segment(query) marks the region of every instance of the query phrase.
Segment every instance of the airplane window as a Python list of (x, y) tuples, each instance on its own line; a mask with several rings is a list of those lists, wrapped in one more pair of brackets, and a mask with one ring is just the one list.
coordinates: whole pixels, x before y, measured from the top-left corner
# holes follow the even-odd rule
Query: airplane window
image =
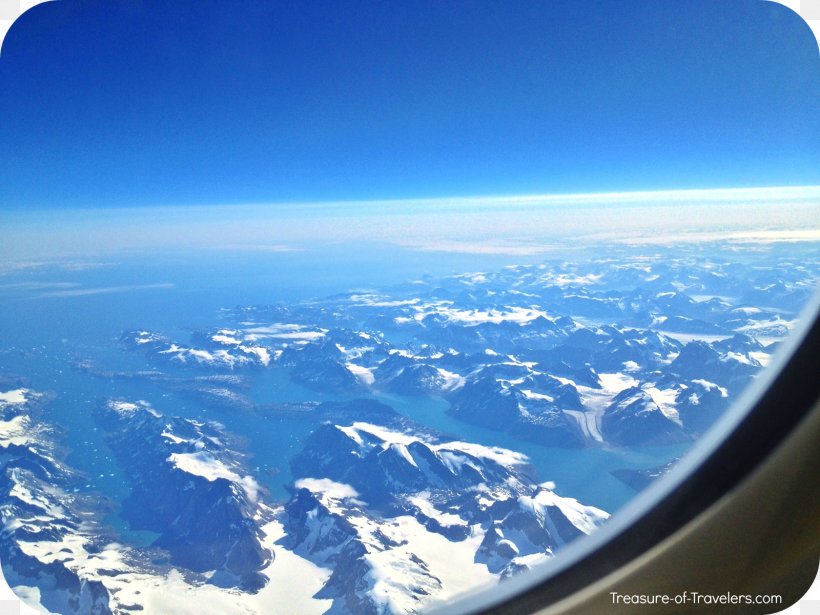
[[(81, 1), (36, 5), (10, 26), (0, 57), (0, 564), (9, 591), (0, 603), (47, 613), (304, 613), (377, 614), (490, 612), (527, 613), (561, 602), (559, 613), (657, 610), (675, 586), (624, 580), (597, 602), (572, 602), (578, 592), (652, 554), (700, 518), (700, 537), (689, 541), (687, 601), (677, 612), (707, 612), (722, 595), (742, 612), (775, 612), (801, 593), (759, 581), (754, 597), (732, 593), (767, 537), (816, 565), (816, 533), (787, 538), (764, 532), (763, 485), (774, 502), (796, 501), (799, 483), (809, 490), (793, 531), (817, 511), (809, 461), (782, 471), (783, 450), (816, 450), (804, 426), (813, 403), (820, 254), (820, 53), (810, 30), (794, 12), (770, 2), (457, 4), (447, 3), (308, 5), (257, 2), (102, 5)], [(703, 576), (706, 535), (730, 536), (715, 519), (756, 537), (716, 574)], [(728, 493), (747, 508), (740, 516), (725, 507)], [(652, 565), (665, 572), (679, 565), (658, 555)], [(775, 475), (780, 489), (749, 478)]]

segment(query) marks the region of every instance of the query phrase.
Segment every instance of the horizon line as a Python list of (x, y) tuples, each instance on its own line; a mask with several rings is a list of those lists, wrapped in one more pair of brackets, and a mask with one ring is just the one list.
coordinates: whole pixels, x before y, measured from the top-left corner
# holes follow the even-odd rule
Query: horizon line
[(152, 211), (187, 210), (217, 210), (226, 208), (247, 209), (270, 208), (295, 208), (314, 209), (344, 207), (405, 206), (414, 205), (421, 206), (444, 205), (467, 207), (472, 205), (495, 206), (598, 204), (631, 204), (651, 203), (664, 199), (677, 202), (718, 201), (736, 202), (745, 199), (760, 201), (782, 198), (793, 200), (820, 198), (820, 185), (789, 185), (730, 188), (700, 188), (590, 192), (573, 192), (530, 194), (504, 194), (362, 199), (254, 201), (234, 203), (213, 203), (63, 206), (46, 206), (33, 209), (11, 207), (0, 211), (0, 215), (18, 214), (73, 213), (109, 211), (122, 213)]

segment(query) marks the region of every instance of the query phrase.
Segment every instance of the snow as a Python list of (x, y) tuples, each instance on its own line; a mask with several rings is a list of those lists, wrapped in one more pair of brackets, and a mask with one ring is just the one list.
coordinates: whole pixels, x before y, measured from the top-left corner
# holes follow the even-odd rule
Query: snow
[(577, 389), (579, 385), (573, 380), (568, 378), (556, 375), (550, 375), (557, 380), (562, 384), (569, 385)]
[[(551, 489), (555, 486), (551, 483), (545, 483), (534, 497), (526, 496), (519, 496), (519, 502), (522, 507), (532, 510), (536, 516), (542, 519), (547, 515), (546, 509), (552, 506), (557, 507), (561, 512), (573, 525), (586, 534), (590, 534), (602, 523), (610, 517), (608, 513), (595, 507), (582, 505), (576, 499), (559, 496)], [(558, 538), (558, 533), (553, 531), (554, 537)]]
[(170, 455), (167, 460), (184, 472), (203, 477), (212, 482), (220, 478), (235, 482), (240, 480), (239, 475), (230, 470), (210, 453), (206, 451), (201, 451), (194, 453), (175, 453)]
[(709, 343), (722, 341), (730, 338), (730, 335), (712, 334), (686, 333), (681, 333), (659, 329), (657, 329), (657, 333), (676, 340), (683, 343), (688, 343), (692, 341), (703, 341)]
[(118, 412), (123, 414), (127, 414), (135, 412), (138, 410), (139, 406), (136, 404), (128, 402), (116, 401), (109, 401), (109, 407), (114, 410)]
[(602, 418), (605, 410), (617, 394), (626, 389), (639, 385), (637, 380), (623, 373), (603, 373), (597, 374), (603, 388), (597, 389), (577, 384), (570, 379), (554, 376), (558, 380), (564, 384), (570, 384), (576, 388), (586, 411), (564, 410), (565, 414), (575, 419), (585, 436), (590, 437), (594, 440), (600, 442), (605, 441), (601, 432)]
[[(274, 545), (285, 534), (279, 521), (270, 521), (261, 527), (265, 537), (262, 545), (275, 552), (275, 556), (262, 573), (270, 580), (265, 587), (254, 594), (194, 582), (175, 569), (163, 574), (135, 569), (129, 562), (131, 550), (127, 547), (116, 543), (110, 543), (97, 553), (90, 553), (86, 549), (90, 541), (83, 535), (69, 535), (58, 541), (22, 542), (21, 550), (45, 563), (60, 561), (86, 578), (102, 582), (112, 595), (114, 611), (119, 612), (119, 605), (141, 605), (146, 613), (161, 613), (169, 615), (186, 615), (191, 613), (191, 605), (196, 605), (196, 613), (204, 615), (222, 615), (226, 613), (258, 614), (291, 612), (309, 615), (320, 615), (330, 608), (331, 600), (314, 598), (329, 578), (330, 571), (319, 567), (289, 551)], [(39, 593), (22, 591), (15, 587), (15, 592), (39, 608)], [(120, 574), (111, 575), (112, 569)]]
[(408, 445), (416, 441), (426, 442), (426, 439), (420, 436), (412, 435), (401, 432), (395, 431), (376, 425), (364, 422), (354, 422), (351, 427), (360, 432), (364, 432), (376, 437), (387, 444), (391, 444), (396, 443)]
[(743, 306), (741, 307), (737, 307), (731, 310), (733, 312), (737, 312), (742, 313), (746, 315), (750, 315), (762, 313), (762, 309), (755, 307)]
[[(255, 346), (244, 344), (236, 338), (218, 334), (211, 339), (230, 345), (230, 349), (220, 349), (209, 351), (204, 349), (183, 347), (173, 343), (166, 349), (158, 352), (161, 354), (171, 354), (172, 358), (182, 363), (187, 363), (189, 359), (194, 359), (197, 363), (204, 364), (222, 365), (232, 368), (238, 365), (249, 364), (254, 356), (261, 364), (266, 366), (270, 363), (271, 357), (269, 349), (261, 346)], [(235, 354), (237, 350), (243, 354)]]
[(348, 362), (345, 366), (360, 382), (366, 386), (370, 386), (374, 383), (375, 379), (371, 369), (363, 366)]
[(336, 425), (335, 427), (343, 433), (354, 441), (358, 446), (362, 447), (366, 446), (364, 441), (359, 433), (358, 429), (354, 426), (342, 426)]
[(628, 372), (633, 373), (639, 371), (640, 367), (638, 363), (630, 360), (631, 361), (625, 361), (623, 364), (624, 369)]
[(380, 295), (370, 294), (357, 294), (349, 296), (351, 301), (356, 302), (353, 306), (386, 307), (397, 307), (414, 305), (420, 302), (420, 299), (393, 300)]
[(467, 272), (469, 273), (459, 274), (452, 277), (460, 280), (461, 282), (472, 285), (477, 284), (482, 284), (488, 282), (487, 274), (483, 272)]
[(603, 442), (603, 438), (598, 427), (595, 414), (592, 412), (585, 412), (574, 410), (563, 410), (564, 414), (571, 417), (576, 421), (584, 436), (595, 440), (599, 442)]
[(10, 475), (13, 483), (13, 485), (8, 495), (24, 503), (39, 509), (54, 520), (65, 516), (65, 510), (58, 504), (41, 495), (32, 493), (25, 485), (19, 468), (13, 468)]
[(36, 442), (32, 432), (30, 420), (27, 416), (19, 415), (7, 421), (0, 421), (0, 447), (7, 448), (10, 446), (27, 446)]
[(255, 595), (245, 595), (244, 601), (250, 607), (255, 607), (254, 612), (264, 615), (270, 613), (295, 613), (309, 615), (317, 615), (327, 612), (333, 602), (329, 599), (320, 599), (315, 597), (330, 577), (331, 571), (320, 567), (288, 550), (274, 546), (285, 534), (282, 524), (275, 520), (261, 527), (266, 537), (262, 545), (274, 550), (274, 560), (261, 572), (269, 578), (269, 583)]
[[(356, 590), (360, 597), (366, 596), (376, 604), (376, 612), (404, 613), (417, 612), (435, 599), (446, 599), (484, 584), (495, 582), (496, 578), (484, 565), (475, 562), (475, 554), (483, 538), (480, 526), (473, 527), (468, 538), (461, 541), (451, 541), (440, 534), (430, 531), (413, 516), (405, 515), (391, 518), (373, 517), (362, 509), (363, 503), (352, 499), (358, 494), (351, 486), (324, 479), (303, 479), (296, 482), (296, 486), (311, 489), (331, 513), (340, 517), (353, 528), (363, 549), (362, 562), (368, 568)], [(438, 511), (429, 500), (429, 493), (423, 492), (412, 497), (412, 503), (429, 514), (430, 518), (438, 518), (443, 525), (454, 524), (466, 525), (459, 517)], [(316, 524), (311, 527), (311, 532), (320, 534), (327, 531), (326, 527)], [(333, 558), (332, 550), (327, 556)]]
[(25, 404), (28, 400), (28, 394), (31, 392), (27, 389), (19, 388), (17, 389), (11, 390), (4, 392), (0, 392), (0, 407), (7, 405)]
[(765, 332), (772, 329), (781, 328), (788, 330), (792, 330), (796, 325), (798, 321), (797, 319), (785, 320), (778, 315), (768, 320), (752, 321), (749, 324), (736, 328), (735, 331), (754, 335), (758, 332)]
[(521, 391), (524, 396), (530, 399), (542, 400), (550, 402), (554, 402), (554, 398), (548, 395), (535, 392), (531, 390), (523, 389)]
[(269, 365), (271, 357), (270, 353), (268, 349), (260, 346), (247, 346), (243, 345), (238, 348), (244, 352), (257, 356), (261, 364), (265, 366)]
[(118, 400), (110, 400), (106, 403), (109, 409), (123, 415), (129, 415), (134, 413), (141, 409), (151, 410), (144, 402), (135, 403)]
[(515, 564), (528, 568), (532, 568), (545, 563), (550, 559), (552, 553), (532, 553), (527, 555), (517, 557), (513, 560)]
[(525, 454), (500, 447), (488, 446), (467, 442), (453, 441), (430, 447), (436, 452), (450, 450), (460, 451), (466, 453), (475, 457), (489, 459), (505, 467), (510, 467), (527, 464), (530, 460)]
[(758, 362), (761, 366), (765, 367), (768, 366), (771, 361), (772, 356), (766, 352), (758, 351), (750, 351), (748, 354), (751, 359)]
[(108, 408), (113, 411), (123, 415), (130, 415), (140, 410), (144, 411), (150, 414), (151, 416), (159, 418), (161, 415), (154, 410), (149, 403), (143, 400), (140, 400), (134, 403), (120, 400), (109, 400), (107, 403)]
[(408, 446), (414, 442), (421, 442), (428, 446), (432, 451), (444, 457), (446, 453), (464, 453), (474, 457), (488, 459), (506, 467), (511, 467), (528, 463), (530, 459), (522, 453), (499, 447), (487, 446), (469, 442), (453, 441), (435, 443), (426, 437), (395, 431), (379, 426), (364, 422), (356, 422), (347, 428), (336, 424), (336, 428), (344, 433), (362, 447), (367, 447), (365, 439), (361, 437), (361, 431), (382, 441), (382, 449), (394, 445)]
[(244, 341), (256, 341), (267, 338), (276, 339), (299, 340), (310, 341), (322, 338), (326, 335), (327, 329), (313, 330), (307, 330), (303, 325), (278, 323), (273, 325), (250, 327), (243, 331)]
[(406, 445), (394, 443), (395, 444), (388, 445), (390, 449), (395, 451), (407, 462), (414, 467), (419, 468), (416, 462), (409, 452)]
[(741, 353), (734, 352), (729, 350), (722, 359), (727, 361), (729, 360), (733, 360), (743, 364), (751, 366), (755, 366), (755, 363), (752, 362), (751, 358)]
[(246, 336), (247, 341), (254, 340), (265, 337), (280, 339), (295, 339), (309, 341), (319, 339), (326, 335), (326, 331), (300, 331), (298, 332), (293, 332), (273, 334), (263, 336), (256, 334)]
[(337, 482), (330, 479), (324, 478), (319, 479), (315, 478), (303, 478), (295, 481), (294, 486), (298, 489), (306, 489), (312, 492), (320, 494), (327, 497), (338, 499), (354, 499), (359, 496), (358, 492), (351, 486), (347, 484)]
[(676, 401), (679, 391), (671, 388), (661, 390), (650, 384), (643, 387), (643, 390), (648, 394), (666, 417), (671, 420), (681, 425), (681, 423), (676, 406)]
[(455, 514), (442, 512), (435, 508), (435, 507), (429, 499), (430, 495), (428, 492), (421, 492), (408, 498), (409, 502), (418, 508), (421, 513), (429, 518), (436, 520), (442, 527), (463, 526), (467, 523), (462, 518)]
[(254, 502), (257, 500), (259, 487), (255, 480), (249, 476), (242, 477), (228, 467), (220, 460), (207, 451), (202, 450), (194, 453), (173, 453), (166, 459), (180, 470), (189, 474), (202, 477), (211, 482), (221, 479), (225, 479), (242, 487), (250, 501)]
[[(458, 581), (444, 580), (448, 572), (462, 576), (461, 564), (455, 562), (452, 553), (464, 546), (431, 534), (410, 516), (390, 519), (370, 519), (353, 509), (354, 522), (383, 532), (398, 544), (399, 548), (369, 545), (367, 562), (373, 570), (369, 580), (375, 593), (382, 597), (382, 604), (390, 608), (418, 607), (433, 597), (428, 595), (408, 596), (408, 588), (430, 589), (436, 593), (439, 578), (447, 591)], [(643, 366), (634, 360), (608, 368), (616, 372), (599, 374), (601, 388), (580, 386), (568, 378), (557, 379), (579, 391), (584, 406), (580, 411), (566, 410), (588, 439), (604, 442), (599, 426), (603, 411), (617, 394), (631, 387), (640, 387), (653, 402), (646, 407), (658, 406), (666, 417), (677, 419), (676, 401), (689, 394), (695, 400), (701, 400), (694, 391), (708, 390), (726, 397), (727, 389), (706, 380), (696, 380), (688, 387), (666, 378), (660, 380), (652, 365)], [(362, 422), (337, 427), (354, 442), (360, 453), (369, 450), (386, 450), (401, 464), (399, 456), (414, 466), (424, 468), (423, 455), (413, 458), (414, 442), (420, 442), (431, 449), (453, 473), (469, 470), (468, 463), (481, 467), (472, 457), (489, 459), (507, 467), (528, 463), (526, 455), (505, 449), (458, 441), (442, 442), (425, 431), (420, 434), (402, 432), (403, 428), (390, 429)], [(420, 321), (428, 325), (430, 316), (468, 327), (486, 323), (508, 323), (524, 325), (536, 318), (550, 318), (534, 303), (542, 299), (508, 299), (509, 304), (521, 301), (525, 307), (502, 305), (503, 300), (478, 304), (474, 296), (487, 294), (474, 292), (464, 305), (445, 301), (425, 303), (418, 299), (403, 299), (360, 292), (349, 299), (365, 306), (402, 309), (384, 310), (388, 317), (401, 313), (396, 322)], [(304, 343), (326, 336), (327, 330), (295, 324), (252, 325), (246, 329), (244, 322), (240, 330), (221, 329), (211, 336), (212, 344), (204, 344), (208, 350), (184, 348), (163, 341), (162, 349), (167, 347), (190, 361), (258, 361), (266, 366), (288, 341)], [(322, 594), (321, 589), (331, 573), (277, 546), (276, 557), (265, 573), (279, 580), (270, 582), (278, 595), (268, 595), (274, 607), (265, 612), (300, 612), (325, 611), (331, 608), (331, 600), (315, 600), (312, 596), (331, 593), (329, 588)], [(210, 608), (227, 611), (252, 602), (255, 598), (212, 587), (201, 589), (190, 585), (190, 579), (170, 575), (155, 575), (158, 588), (164, 584), (181, 601), (169, 609), (165, 608), (165, 598), (146, 607), (164, 612), (181, 612), (194, 599), (207, 598), (206, 612)], [(548, 509), (556, 523), (561, 519), (555, 516), (557, 509), (582, 531), (589, 532), (608, 515), (599, 509), (583, 506), (573, 499), (561, 497), (554, 492), (554, 485), (544, 485), (541, 490), (520, 498), (519, 503), (538, 514)], [(239, 484), (256, 485), (230, 457), (200, 449), (196, 452), (177, 453), (167, 458), (180, 469), (213, 481), (221, 478)], [(469, 527), (469, 523), (445, 505), (433, 486), (434, 496), (425, 491), (407, 496), (407, 501), (420, 512), (444, 526)], [(301, 478), (294, 483), (297, 488), (307, 488), (323, 500), (357, 500), (359, 494), (351, 485), (324, 478)], [(375, 361), (354, 356), (354, 351), (339, 347), (347, 356), (340, 361), (360, 382), (372, 386)], [(0, 445), (27, 433), (30, 427), (19, 418), (0, 423)], [(767, 322), (751, 322), (753, 316), (761, 312), (760, 308), (736, 308), (737, 323), (750, 323), (747, 327), (758, 327), (787, 322), (766, 312)], [(595, 283), (600, 276), (581, 276), (574, 273), (552, 275), (551, 282), (559, 286)], [(439, 361), (431, 361), (446, 391), (463, 386), (464, 376), (435, 366)], [(392, 349), (388, 352), (417, 360), (441, 358), (443, 353), (420, 350), (414, 345), (408, 345), (409, 350)], [(490, 583), (494, 578), (475, 563), (474, 546), (464, 552), (463, 567)], [(768, 352), (729, 353), (728, 358), (756, 365), (769, 360)], [(271, 521), (265, 528), (266, 542), (271, 548), (285, 534), (281, 523)], [(294, 319), (323, 311), (330, 323), (331, 310), (343, 310), (349, 303), (331, 304), (330, 300), (315, 311), (296, 312)], [(443, 364), (470, 377), (474, 374), (467, 366), (481, 361), (474, 355), (459, 361)], [(26, 402), (25, 389), (0, 393), (0, 405)], [(11, 491), (12, 496), (34, 504), (39, 495), (16, 484)], [(548, 555), (544, 553), (530, 553), (522, 547), (519, 563), (531, 565), (544, 560)], [(361, 326), (369, 314), (343, 314), (342, 321), (346, 327)], [(530, 400), (554, 402), (553, 397), (530, 388), (521, 393)], [(122, 413), (137, 412), (142, 406), (138, 403), (114, 402), (112, 407)], [(502, 352), (518, 352), (505, 340), (497, 344), (487, 340), (471, 349), (481, 352), (481, 345), (495, 345)], [(171, 427), (160, 435), (178, 446), (190, 442), (172, 433)], [(365, 342), (367, 333), (351, 333), (355, 341), (344, 344), (357, 346), (382, 342)], [(670, 334), (675, 339), (723, 339), (727, 336), (690, 336)], [(475, 284), (488, 280), (483, 273), (460, 278)], [(430, 567), (430, 578), (420, 584), (417, 575), (426, 566)], [(413, 553), (426, 563), (413, 567), (407, 559)], [(58, 556), (59, 548), (51, 547), (40, 554), (44, 557)], [(475, 490), (478, 501), (490, 503), (496, 500)], [(180, 451), (195, 451), (192, 444), (169, 448)], [(527, 273), (530, 277), (523, 288), (530, 288), (537, 273)], [(475, 529), (470, 539), (480, 543), (481, 531)], [(281, 343), (262, 341), (267, 347), (252, 343), (256, 340), (278, 339)], [(153, 591), (158, 598), (165, 590), (164, 586)], [(488, 347), (484, 352), (488, 355), (498, 355)], [(136, 343), (143, 344), (150, 340), (140, 337)], [(225, 350), (214, 351), (218, 344), (224, 345)], [(656, 318), (655, 324), (662, 325), (664, 318)], [(674, 293), (659, 293), (658, 297), (668, 296)], [(519, 353), (522, 361), (530, 357)], [(531, 403), (533, 409), (544, 404)], [(362, 592), (369, 590), (366, 586), (357, 589)], [(199, 445), (207, 448), (205, 438)], [(399, 514), (397, 508), (388, 514)], [(459, 289), (467, 296), (468, 289)], [(450, 296), (451, 285), (445, 293)]]
[(598, 274), (576, 275), (561, 273), (555, 273), (552, 272), (539, 276), (538, 282), (544, 284), (550, 284), (562, 287), (573, 285), (578, 285), (585, 286), (597, 284), (600, 279), (603, 278), (603, 274)]
[(446, 391), (453, 391), (462, 387), (465, 383), (465, 379), (459, 375), (441, 368), (436, 368), (440, 376), (444, 378), (445, 382), (442, 389)]
[(134, 341), (139, 345), (147, 344), (151, 342), (161, 341), (161, 337), (148, 331), (138, 331), (137, 337)]
[(211, 337), (212, 341), (223, 344), (230, 345), (237, 345), (241, 344), (241, 341), (235, 337), (232, 337), (238, 332), (232, 331), (222, 330), (216, 334)]
[(708, 381), (704, 379), (693, 379), (692, 382), (697, 384), (709, 391), (715, 388), (719, 391), (722, 397), (728, 397), (728, 390), (725, 388), (720, 386), (715, 383)]
[[(475, 554), (483, 538), (483, 533), (478, 525), (472, 528), (472, 535), (463, 541), (455, 542), (428, 530), (414, 517), (407, 515), (384, 520), (377, 523), (362, 515), (349, 516), (348, 521), (355, 527), (367, 550), (364, 560), (370, 568), (366, 578), (370, 585), (370, 596), (386, 612), (400, 613), (415, 612), (430, 605), (432, 600), (445, 601), (465, 592), (497, 582), (497, 577), (488, 571), (485, 565), (474, 562)], [(385, 535), (395, 546), (386, 550), (375, 532)], [(420, 559), (424, 567), (413, 561), (413, 557)], [(415, 592), (417, 588), (423, 589), (425, 593)]]
[(390, 349), (387, 354), (393, 355), (395, 354), (406, 358), (419, 359), (439, 359), (444, 357), (444, 353), (440, 352), (435, 352), (431, 354), (427, 355), (423, 355), (415, 354), (407, 350), (403, 349)]
[(632, 377), (622, 373), (600, 373), (598, 375), (604, 390), (609, 393), (617, 394), (624, 390), (638, 385), (638, 381), (633, 378)]
[(188, 441), (177, 436), (168, 430), (169, 426), (159, 435), (171, 441), (175, 444), (180, 444)]
[(462, 472), (462, 469), (465, 464), (471, 467), (474, 467), (463, 453), (455, 453), (451, 451), (442, 450), (444, 451), (438, 451), (438, 456), (444, 464), (453, 475), (456, 475)]
[(187, 350), (187, 353), (198, 361), (203, 362), (214, 362), (214, 355), (205, 350), (192, 348)]
[(420, 322), (427, 316), (435, 314), (443, 316), (453, 322), (457, 322), (467, 326), (474, 326), (484, 323), (490, 323), (499, 324), (503, 322), (513, 322), (519, 324), (523, 324), (541, 317), (551, 319), (547, 313), (539, 309), (511, 306), (505, 306), (505, 310), (493, 309), (486, 310), (470, 309), (461, 310), (449, 306), (432, 304), (432, 310), (430, 305), (425, 306), (427, 311), (422, 307), (415, 315), (415, 319)]

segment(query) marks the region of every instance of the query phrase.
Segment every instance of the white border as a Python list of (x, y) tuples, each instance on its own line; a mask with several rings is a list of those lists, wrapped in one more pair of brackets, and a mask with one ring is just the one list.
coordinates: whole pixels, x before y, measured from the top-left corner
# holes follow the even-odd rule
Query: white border
[[(0, 56), (2, 53), (2, 45), (8, 31), (19, 16), (33, 7), (49, 0), (19, 0), (19, 14), (13, 19), (0, 19)], [(802, 599), (781, 613), (787, 615), (800, 615), (800, 603), (806, 600), (820, 600), (820, 573), (815, 582)], [(805, 2), (807, 4), (817, 0), (769, 0), (784, 5), (802, 17), (803, 12), (801, 4)], [(0, 569), (0, 601), (12, 600), (17, 599), (2, 574)], [(820, 46), (820, 19), (804, 19), (814, 34)], [(20, 615), (37, 615), (37, 611), (22, 602), (20, 602)]]
[[(0, 19), (0, 54), (2, 54), (2, 45), (7, 33), (15, 21), (24, 13), (33, 7), (50, 0), (11, 0), (11, 2), (17, 2), (19, 13), (12, 19)], [(0, 0), (0, 3), (7, 2), (10, 0)]]

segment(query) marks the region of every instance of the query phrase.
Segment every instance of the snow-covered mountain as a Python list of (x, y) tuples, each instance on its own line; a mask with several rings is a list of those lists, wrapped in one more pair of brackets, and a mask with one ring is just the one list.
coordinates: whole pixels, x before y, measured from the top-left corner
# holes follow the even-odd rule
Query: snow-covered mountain
[(558, 495), (551, 483), (537, 484), (526, 456), (506, 449), (450, 440), (395, 417), (389, 408), (367, 400), (325, 406), (324, 416), (354, 415), (388, 419), (393, 428), (361, 421), (348, 425), (325, 423), (310, 435), (293, 461), (295, 479), (290, 501), (280, 509), (265, 502), (267, 495), (248, 471), (241, 442), (218, 425), (165, 415), (146, 402), (109, 399), (97, 408), (96, 417), (126, 474), (132, 492), (122, 503), (121, 515), (133, 530), (151, 530), (156, 537), (148, 547), (121, 545), (115, 528), (105, 525), (99, 499), (74, 494), (83, 477), (54, 456), (59, 448), (46, 425), (31, 421), (26, 403), (38, 394), (18, 389), (3, 393), (5, 421), (0, 422), (3, 471), (0, 488), (3, 529), (0, 551), (6, 577), (28, 600), (60, 613), (119, 613), (167, 603), (168, 612), (183, 613), (184, 594), (208, 602), (201, 612), (262, 612), (283, 600), (282, 588), (311, 570), (319, 585), (302, 599), (309, 610), (360, 613), (408, 613), (548, 560), (559, 546), (593, 530), (609, 516), (605, 512)]
[(0, 422), (0, 555), (5, 577), (11, 585), (36, 593), (39, 604), (53, 612), (93, 613), (102, 615), (111, 613), (109, 592), (86, 565), (89, 559), (100, 553), (106, 537), (95, 522), (93, 502), (89, 497), (75, 494), (81, 479), (57, 457), (50, 427), (33, 418), (40, 393), (23, 388), (0, 392), (0, 409), (4, 418)]
[(415, 612), (435, 599), (440, 600), (547, 560), (559, 546), (592, 531), (608, 517), (608, 513), (556, 494), (553, 485), (535, 483), (525, 456), (508, 450), (437, 438), (361, 422), (350, 425), (325, 424), (307, 439), (304, 450), (292, 460), (296, 479), (293, 498), (285, 507), (286, 547), (320, 565), (334, 570), (320, 595), (333, 598), (345, 610), (356, 613)]
[(5, 578), (30, 602), (59, 613), (191, 612), (206, 613), (411, 613), (548, 561), (568, 543), (594, 531), (630, 494), (665, 473), (690, 442), (704, 433), (767, 365), (819, 278), (820, 263), (768, 254), (737, 259), (702, 251), (660, 250), (650, 253), (619, 252), (578, 262), (557, 261), (414, 280), (387, 288), (363, 289), (310, 300), (224, 309), (192, 330), (184, 323), (126, 323), (126, 333), (57, 350), (43, 346), (0, 348), (0, 556)]
[(195, 572), (213, 571), (212, 581), (220, 585), (256, 590), (266, 582), (258, 573), (270, 560), (272, 554), (263, 546), (257, 522), (260, 486), (243, 466), (238, 447), (220, 425), (164, 416), (147, 403), (110, 400), (98, 408), (97, 416), (132, 487), (130, 494), (122, 504), (122, 516), (134, 530), (149, 530), (159, 534), (152, 546), (167, 550), (171, 556), (170, 561)]
[[(749, 277), (748, 285), (760, 285), (761, 271), (728, 263), (649, 259), (619, 262), (603, 259), (585, 264), (565, 263), (510, 267), (500, 271), (465, 274), (398, 287), (394, 292), (359, 291), (300, 304), (238, 308), (225, 314), (232, 325), (194, 334), (189, 345), (172, 341), (160, 334), (144, 330), (131, 331), (122, 338), (127, 347), (141, 350), (158, 365), (173, 363), (206, 370), (261, 368), (284, 368), (293, 382), (319, 393), (334, 395), (396, 394), (407, 397), (444, 397), (450, 405), (449, 413), (461, 420), (549, 446), (625, 446), (685, 441), (703, 432), (770, 359), (775, 338), (755, 339), (754, 333), (774, 333), (775, 323), (786, 331), (794, 322), (789, 300), (775, 308), (785, 289), (805, 297), (813, 278), (807, 269), (771, 289), (774, 297), (761, 308), (748, 306), (748, 287), (737, 280)], [(246, 402), (235, 389), (200, 390), (194, 394), (238, 407)], [(638, 388), (646, 398), (640, 405), (617, 398), (628, 388)], [(633, 433), (622, 433), (618, 425), (642, 426)], [(700, 382), (714, 383), (719, 389), (701, 390)]]

